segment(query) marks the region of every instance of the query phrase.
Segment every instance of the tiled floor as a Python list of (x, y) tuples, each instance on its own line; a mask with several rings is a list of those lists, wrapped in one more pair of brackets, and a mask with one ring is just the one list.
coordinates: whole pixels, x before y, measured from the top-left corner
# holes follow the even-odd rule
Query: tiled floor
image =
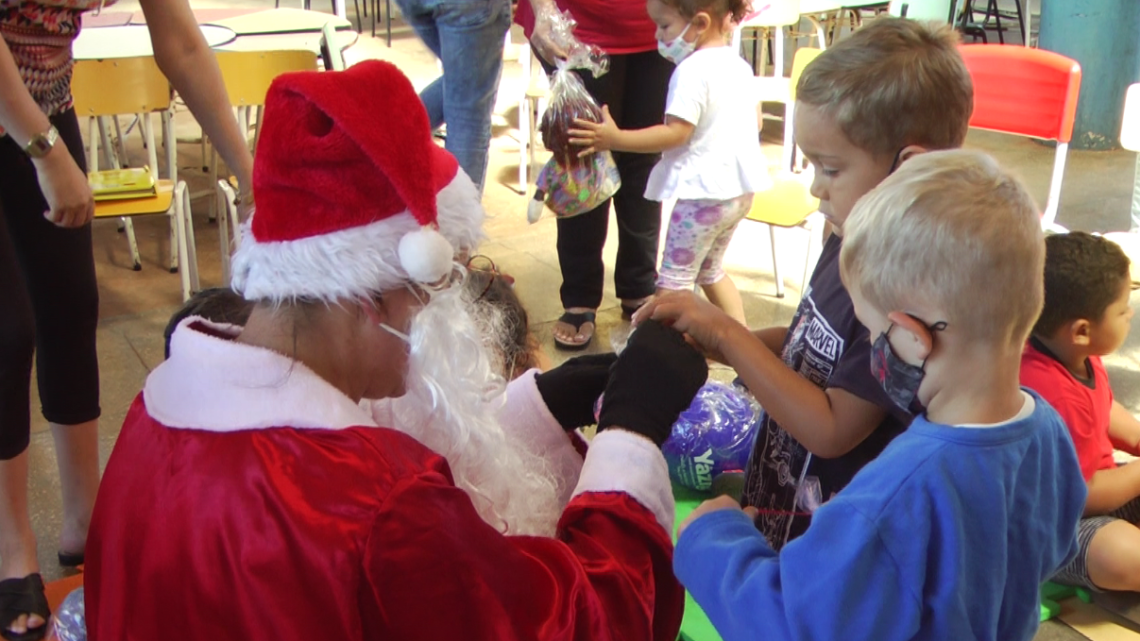
[[(165, 219), (146, 219), (135, 222), (144, 266), (141, 272), (131, 271), (126, 241), (110, 220), (95, 224), (95, 239), (101, 318), (98, 334), (102, 389), (101, 445), (104, 462), (111, 451), (127, 409), (144, 382), (147, 373), (162, 360), (162, 331), (169, 315), (179, 307), (179, 279), (164, 268), (169, 258), (169, 237)], [(516, 289), (529, 310), (534, 328), (557, 362), (563, 355), (550, 349), (550, 328), (562, 310), (557, 298), (560, 276), (555, 250), (555, 225), (549, 218), (530, 226), (525, 220), (525, 199), (514, 190), (519, 157), (516, 130), (518, 96), (525, 84), (518, 63), (511, 60), (504, 70), (484, 203), (490, 217), (486, 226), (488, 241), (481, 250), (517, 279)], [(796, 305), (805, 258), (806, 233), (780, 230), (778, 256), (786, 276), (787, 298), (775, 299), (769, 236), (764, 226), (745, 222), (737, 234), (727, 256), (727, 267), (744, 295), (750, 325), (761, 326), (788, 322)], [(1106, 231), (1127, 229), (1135, 156), (1126, 152), (1071, 152), (1058, 222), (1075, 229)], [(35, 417), (31, 450), (31, 502), (44, 572), (48, 579), (62, 575), (54, 560), (60, 504), (52, 441), (44, 420)], [(1052, 149), (1032, 141), (973, 131), (966, 144), (986, 150), (1022, 175), (1039, 201), (1044, 201), (1052, 162)], [(366, 35), (347, 53), (351, 61), (379, 57), (396, 63), (421, 87), (439, 73), (434, 59), (409, 30), (397, 22), (392, 49)], [(1140, 337), (1132, 337), (1119, 354), (1106, 359), (1118, 400), (1140, 412)], [(217, 227), (205, 218), (209, 200), (206, 196), (194, 200), (195, 224), (203, 286), (221, 284)], [(611, 332), (624, 328), (610, 282), (607, 286), (593, 350), (609, 350)], [(197, 144), (184, 144), (179, 147), (181, 172), (195, 190), (204, 190)], [(268, 0), (195, 0), (194, 7), (273, 6)], [(1058, 623), (1043, 627), (1038, 639), (1080, 638)], [(179, 136), (191, 139), (198, 134), (192, 118), (184, 111), (177, 117)], [(782, 127), (774, 121), (766, 129), (767, 152), (776, 154)], [(611, 242), (605, 253), (608, 266), (612, 269), (615, 248)], [(1128, 597), (1123, 600), (1125, 611), (1140, 603)], [(123, 2), (115, 10), (133, 10), (138, 4)], [(39, 407), (33, 390), (33, 407)]]

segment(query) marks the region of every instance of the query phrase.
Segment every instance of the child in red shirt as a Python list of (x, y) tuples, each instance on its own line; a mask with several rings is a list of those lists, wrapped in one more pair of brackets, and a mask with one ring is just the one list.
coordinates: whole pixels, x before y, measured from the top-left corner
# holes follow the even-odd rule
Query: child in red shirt
[(1115, 352), (1127, 337), (1133, 312), (1129, 304), (1131, 284), (1129, 259), (1117, 245), (1103, 238), (1078, 231), (1046, 238), (1045, 306), (1021, 359), (1021, 384), (1036, 391), (1052, 405), (1064, 419), (1074, 443), (1088, 490), (1088, 498), (1078, 534), (1080, 550), (1076, 558), (1054, 577), (1055, 581), (1098, 589), (1140, 591), (1140, 481), (1140, 462), (1117, 467), (1113, 458), (1114, 447), (1136, 454), (1140, 452), (1140, 422), (1114, 399), (1101, 356)]

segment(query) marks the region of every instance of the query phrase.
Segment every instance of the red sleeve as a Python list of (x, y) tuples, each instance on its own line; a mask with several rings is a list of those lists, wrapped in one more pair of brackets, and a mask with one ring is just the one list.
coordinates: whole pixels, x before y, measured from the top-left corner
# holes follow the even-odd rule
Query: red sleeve
[(365, 574), (362, 594), (363, 638), (387, 638), (407, 641), (451, 639), (510, 641), (514, 640), (629, 639), (669, 641), (676, 639), (683, 611), (683, 591), (673, 575), (671, 540), (652, 512), (624, 493), (584, 493), (573, 499), (561, 519), (558, 538), (505, 537), (480, 519), (466, 493), (452, 485), (443, 474), (430, 472), (404, 482), (393, 490), (375, 521), (364, 555)]

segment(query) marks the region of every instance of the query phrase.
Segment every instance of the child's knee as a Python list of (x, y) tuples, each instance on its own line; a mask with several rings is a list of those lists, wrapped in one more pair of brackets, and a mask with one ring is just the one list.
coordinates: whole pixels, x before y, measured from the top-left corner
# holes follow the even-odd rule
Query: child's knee
[(1103, 589), (1132, 591), (1140, 592), (1140, 528), (1125, 521), (1113, 521), (1100, 530), (1090, 542), (1087, 559), (1089, 577), (1093, 584)]

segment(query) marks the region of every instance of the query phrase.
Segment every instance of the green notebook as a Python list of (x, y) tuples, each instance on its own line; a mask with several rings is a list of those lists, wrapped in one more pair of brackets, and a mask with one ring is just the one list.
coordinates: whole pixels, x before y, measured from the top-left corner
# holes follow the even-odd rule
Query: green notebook
[(90, 172), (88, 178), (96, 201), (106, 201), (153, 197), (156, 193), (156, 181), (149, 167)]

